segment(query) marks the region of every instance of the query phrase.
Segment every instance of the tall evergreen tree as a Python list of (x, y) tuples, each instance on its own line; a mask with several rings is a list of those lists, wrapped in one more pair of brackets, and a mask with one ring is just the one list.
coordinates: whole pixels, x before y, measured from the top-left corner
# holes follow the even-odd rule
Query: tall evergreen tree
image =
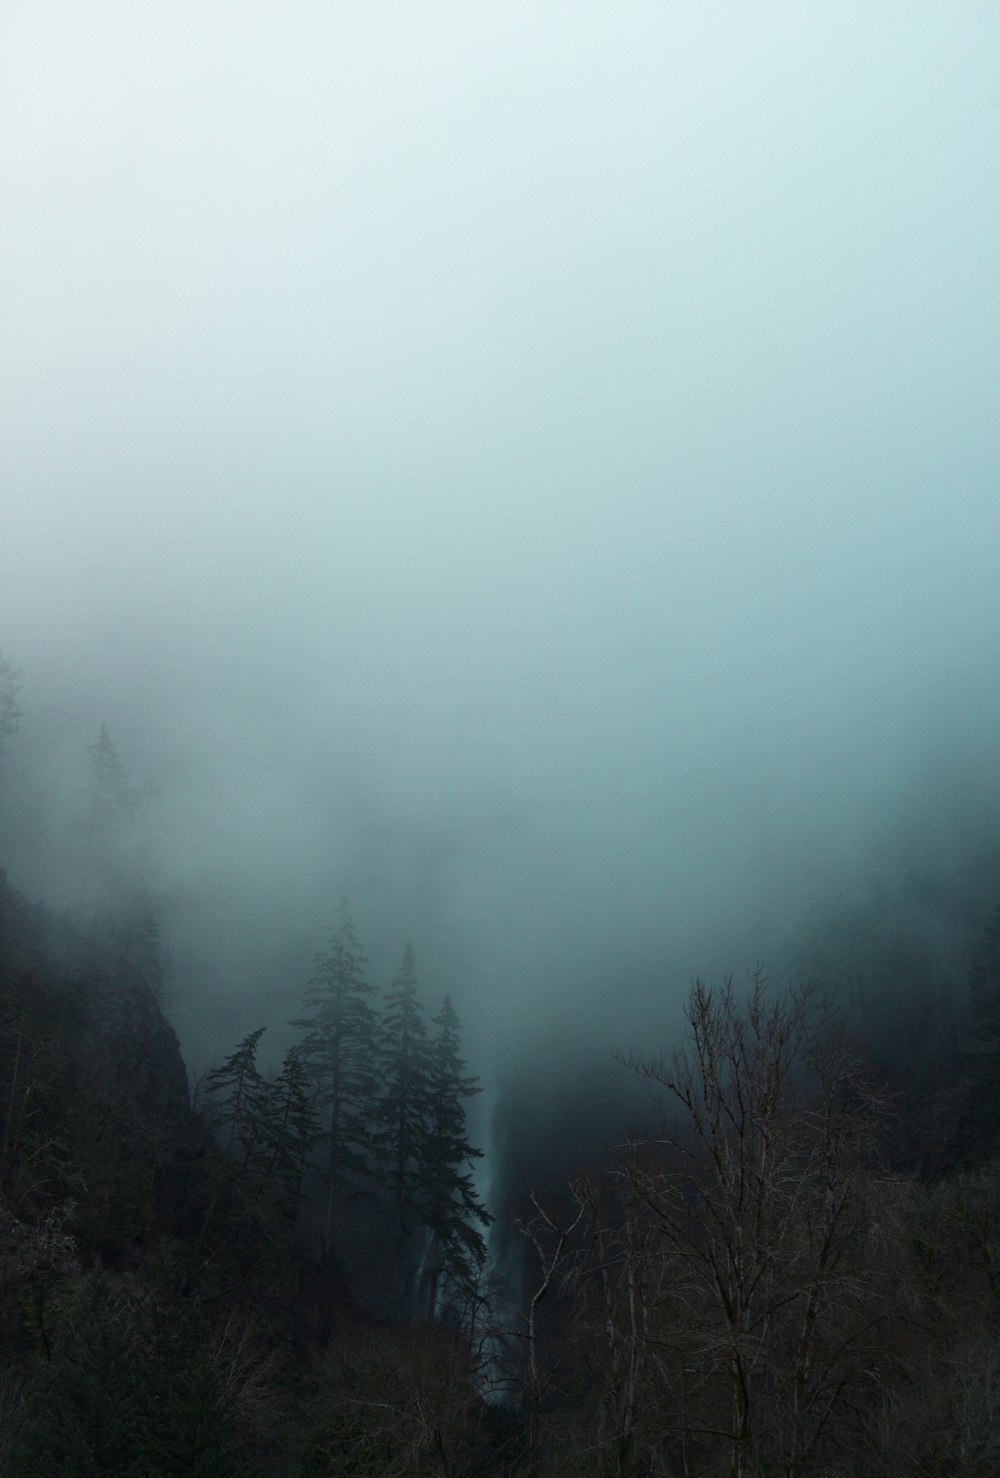
[(257, 1046), (265, 1028), (261, 1027), (247, 1035), (221, 1066), (208, 1073), (205, 1080), (205, 1092), (216, 1100), (215, 1122), (224, 1133), (224, 1150), (246, 1168), (249, 1164), (261, 1139), (266, 1097), (265, 1085), (256, 1063)]
[(309, 1090), (309, 1076), (297, 1048), (292, 1048), (286, 1054), (279, 1075), (266, 1086), (262, 1127), (256, 1155), (255, 1167), (262, 1183), (283, 1215), (294, 1222), (302, 1199), (302, 1186), (309, 1155), (320, 1134), (320, 1124), (313, 1107)]
[(370, 1161), (372, 1116), (377, 1086), (376, 1065), (377, 1016), (370, 999), (375, 990), (366, 977), (366, 956), (353, 924), (347, 897), (342, 900), (326, 951), (316, 956), (314, 973), (304, 995), (304, 1014), (291, 1023), (305, 1032), (298, 1052), (317, 1091), (317, 1103), (324, 1115), (325, 1127), (319, 1139), (323, 1148), (326, 1197), (323, 1246), (324, 1260), (331, 1256), (334, 1206), (338, 1188), (345, 1184), (356, 1186), (371, 1173)]
[(428, 1056), (425, 1128), (420, 1148), (420, 1214), (431, 1234), (431, 1246), (427, 1264), (427, 1317), (434, 1316), (442, 1276), (460, 1289), (473, 1284), (485, 1261), (486, 1249), (480, 1228), (488, 1225), (491, 1218), (478, 1197), (470, 1167), (483, 1153), (468, 1141), (464, 1102), (479, 1093), (478, 1078), (467, 1075), (461, 1054), (459, 1020), (448, 995), (434, 1020), (435, 1034)]
[(377, 1113), (379, 1152), (388, 1199), (393, 1248), (393, 1300), (399, 1305), (404, 1283), (404, 1254), (415, 1225), (420, 1221), (421, 1181), (421, 1159), (426, 1126), (429, 1063), (423, 1010), (418, 998), (415, 957), (411, 946), (407, 945), (398, 971), (384, 999), (380, 1039), (383, 1090)]

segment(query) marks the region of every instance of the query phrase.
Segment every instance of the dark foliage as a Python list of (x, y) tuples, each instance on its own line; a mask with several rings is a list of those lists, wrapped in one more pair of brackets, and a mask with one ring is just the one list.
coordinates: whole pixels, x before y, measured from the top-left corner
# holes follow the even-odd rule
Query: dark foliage
[[(913, 881), (835, 912), (798, 942), (801, 986), (772, 992), (758, 973), (746, 989), (693, 987), (685, 1040), (672, 1055), (626, 1062), (659, 1099), (659, 1116), (569, 1177), (552, 1172), (526, 1191), (508, 1234), (522, 1246), (502, 1288), (486, 1278), (488, 1211), (479, 1197), (464, 1108), (479, 1089), (462, 1056), (458, 1017), (447, 997), (428, 1028), (409, 947), (379, 1009), (346, 899), (306, 988), (300, 1040), (272, 1075), (259, 1066), (263, 1026), (249, 1033), (203, 1080), (193, 1108), (176, 1037), (163, 1012), (165, 961), (140, 826), (141, 804), (103, 727), (92, 755), (90, 822), (78, 917), (59, 918), (0, 880), (0, 1471), (30, 1478), (63, 1475), (441, 1478), (662, 1478), (681, 1472), (711, 1478), (994, 1478), (1000, 1456), (1000, 908), (985, 925), (969, 899), (983, 890)], [(0, 660), (0, 741), (16, 730), (15, 669)]]

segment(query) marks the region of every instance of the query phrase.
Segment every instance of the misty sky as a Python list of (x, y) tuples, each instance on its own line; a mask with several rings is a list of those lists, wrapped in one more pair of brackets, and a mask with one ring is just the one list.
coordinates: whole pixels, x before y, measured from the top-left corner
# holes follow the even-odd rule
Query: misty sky
[(609, 1043), (630, 1030), (628, 981), (680, 995), (694, 970), (744, 969), (786, 907), (946, 767), (994, 793), (1000, 635), (1000, 10), (985, 2), (633, 3), (98, 3), (9, 0), (0, 23), (0, 645), (23, 665), (24, 731), (6, 766), (8, 823), (19, 836), (44, 811), (45, 844), (24, 842), (11, 878), (34, 894), (73, 896), (58, 817), (84, 785), (81, 754), (104, 720), (134, 774), (157, 776), (165, 794), (163, 904), (175, 928), (181, 1034), (238, 1034), (292, 1014), (310, 958), (345, 887), (383, 976), (412, 937), (427, 990), (453, 988), (478, 1052), (569, 1016)]

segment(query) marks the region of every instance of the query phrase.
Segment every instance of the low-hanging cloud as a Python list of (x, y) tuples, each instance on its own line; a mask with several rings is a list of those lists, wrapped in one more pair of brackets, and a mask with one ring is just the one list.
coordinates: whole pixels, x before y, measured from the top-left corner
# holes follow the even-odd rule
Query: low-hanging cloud
[(665, 1024), (692, 972), (742, 968), (872, 835), (936, 786), (935, 836), (994, 799), (997, 498), (998, 253), (996, 19), (978, 6), (724, 6), (320, 5), (108, 5), (78, 16), (39, 3), (12, 6), (5, 17), (0, 179), (9, 227), (0, 246), (3, 478), (0, 641), (24, 666), (25, 730), (4, 766), (9, 861), (28, 889), (70, 904), (82, 750), (105, 720), (127, 765), (162, 787), (161, 890), (178, 965), (176, 1010), (188, 1050), (201, 1062), (268, 1018), (281, 1036), (338, 898), (346, 888), (382, 979), (412, 938), (428, 991), (454, 991), (477, 1068), (523, 1062), (532, 1042), (625, 1045)]

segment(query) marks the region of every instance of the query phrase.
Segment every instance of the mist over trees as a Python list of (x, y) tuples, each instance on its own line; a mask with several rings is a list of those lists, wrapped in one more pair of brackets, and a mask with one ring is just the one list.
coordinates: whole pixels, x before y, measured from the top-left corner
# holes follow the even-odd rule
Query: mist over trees
[[(598, 1080), (558, 1089), (568, 1114), (554, 1160), (543, 1098), (503, 1093), (466, 1068), (459, 1016), (448, 992), (428, 1018), (412, 945), (380, 992), (347, 897), (341, 899), (305, 983), (294, 1037), (273, 1069), (262, 1056), (272, 1022), (249, 1031), (190, 1082), (168, 1017), (167, 952), (156, 908), (157, 865), (142, 800), (105, 724), (81, 756), (78, 901), (59, 915), (0, 880), (0, 1202), (6, 1231), (0, 1266), (0, 1319), (5, 1333), (0, 1448), (9, 1472), (491, 1474), (630, 1478), (687, 1471), (736, 1478), (993, 1472), (998, 1456), (991, 1418), (1000, 1318), (1000, 1129), (995, 1112), (997, 908), (972, 929), (984, 891), (1000, 889), (996, 857), (913, 868), (802, 918), (785, 938), (800, 984), (773, 984), (759, 967), (745, 983), (693, 984), (674, 1048), (655, 1054), (606, 1046), (622, 1091), (587, 1106)], [(496, 1105), (488, 1158), (470, 1134), (465, 1111), (486, 1086)]]
[(9, 0), (0, 13), (0, 1384), (0, 1473), (234, 1478), (996, 1478), (1000, 1400), (1000, 730), (997, 458), (1000, 11), (964, 0), (614, 7), (596, 0), (402, 6), (104, 0), (98, 8)]
[(323, 1133), (324, 1177), (326, 1184), (326, 1210), (324, 1228), (324, 1257), (331, 1255), (334, 1201), (338, 1185), (363, 1183), (369, 1171), (372, 1126), (379, 1085), (376, 1056), (376, 1012), (368, 998), (375, 993), (365, 976), (365, 958), (345, 898), (340, 905), (338, 927), (332, 929), (328, 953), (317, 956), (314, 974), (306, 991), (304, 1007), (310, 1013), (292, 1023), (305, 1031), (299, 1051), (316, 1090), (318, 1106), (328, 1117)]

